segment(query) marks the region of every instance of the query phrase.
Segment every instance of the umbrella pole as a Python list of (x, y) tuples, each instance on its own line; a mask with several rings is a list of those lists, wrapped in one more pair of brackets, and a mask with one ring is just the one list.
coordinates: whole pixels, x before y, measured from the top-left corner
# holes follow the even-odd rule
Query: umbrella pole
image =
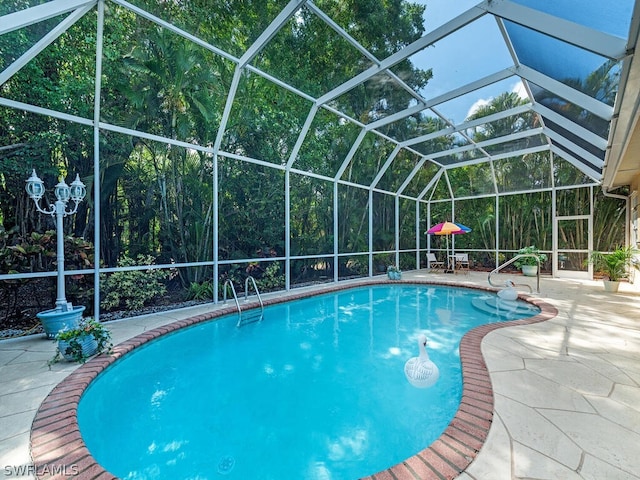
[(446, 248), (447, 262), (448, 266), (447, 273), (454, 273), (453, 265), (452, 260), (449, 254), (449, 236), (447, 233), (446, 238)]

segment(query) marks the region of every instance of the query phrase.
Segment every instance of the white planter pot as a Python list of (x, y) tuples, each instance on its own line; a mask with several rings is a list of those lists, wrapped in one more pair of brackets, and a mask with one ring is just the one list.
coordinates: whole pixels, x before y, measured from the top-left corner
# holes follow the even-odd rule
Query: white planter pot
[(528, 276), (536, 276), (538, 271), (538, 266), (536, 265), (522, 265), (521, 268), (523, 275)]
[(604, 288), (606, 292), (609, 292), (614, 293), (618, 292), (620, 282), (619, 281), (615, 281), (603, 280)]

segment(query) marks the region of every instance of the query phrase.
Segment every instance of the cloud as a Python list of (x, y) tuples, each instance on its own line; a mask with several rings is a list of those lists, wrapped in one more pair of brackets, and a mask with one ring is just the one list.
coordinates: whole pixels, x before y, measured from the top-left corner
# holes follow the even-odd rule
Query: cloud
[(521, 80), (519, 80), (513, 86), (511, 91), (515, 93), (517, 93), (520, 98), (528, 100), (529, 98), (526, 90)]
[(480, 99), (476, 100), (469, 109), (467, 113), (465, 118), (469, 118), (472, 115), (480, 108), (489, 104), (493, 99), (493, 97), (491, 97), (487, 99)]
[[(465, 118), (469, 118), (473, 114), (480, 108), (485, 106), (489, 104), (493, 101), (495, 97), (490, 97), (488, 98), (481, 98), (477, 100), (472, 104), (467, 113)], [(522, 82), (523, 81), (518, 80), (511, 88), (511, 92), (515, 93), (521, 98), (527, 100), (529, 99), (527, 92)]]

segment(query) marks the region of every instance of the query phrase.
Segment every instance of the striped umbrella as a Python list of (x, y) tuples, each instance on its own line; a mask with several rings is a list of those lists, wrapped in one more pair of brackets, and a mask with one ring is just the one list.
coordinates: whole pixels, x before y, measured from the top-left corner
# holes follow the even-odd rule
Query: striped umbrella
[(471, 232), (471, 228), (459, 223), (446, 221), (437, 224), (431, 227), (427, 232), (427, 234), (434, 235), (446, 235), (446, 253), (448, 259), (449, 251), (449, 235), (463, 234)]
[(464, 233), (468, 233), (472, 231), (472, 229), (471, 228), (459, 223), (455, 223), (455, 225), (459, 227), (461, 231), (453, 233), (453, 234)]
[(461, 224), (446, 221), (437, 224), (431, 227), (427, 232), (427, 234), (443, 235), (458, 234), (469, 233), (471, 229)]

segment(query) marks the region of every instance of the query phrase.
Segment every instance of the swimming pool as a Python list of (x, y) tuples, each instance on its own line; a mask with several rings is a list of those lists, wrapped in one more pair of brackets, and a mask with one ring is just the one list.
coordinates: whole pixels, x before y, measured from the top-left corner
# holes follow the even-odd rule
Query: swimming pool
[[(235, 328), (236, 316), (190, 327), (136, 349), (98, 377), (85, 392), (78, 406), (78, 423), (88, 449), (106, 469), (122, 478), (275, 478), (357, 478), (382, 470), (416, 453), (436, 439), (447, 426), (459, 405), (462, 388), (458, 343), (468, 329), (500, 318), (482, 316), (478, 304), (495, 308), (495, 295), (481, 291), (430, 285), (393, 285), (364, 287), (268, 307), (262, 322)], [(417, 334), (427, 333), (429, 354), (440, 370), (440, 381), (429, 390), (414, 389), (404, 380), (403, 363), (417, 353)], [(540, 310), (523, 302), (520, 313), (510, 309), (509, 319), (534, 315)]]

